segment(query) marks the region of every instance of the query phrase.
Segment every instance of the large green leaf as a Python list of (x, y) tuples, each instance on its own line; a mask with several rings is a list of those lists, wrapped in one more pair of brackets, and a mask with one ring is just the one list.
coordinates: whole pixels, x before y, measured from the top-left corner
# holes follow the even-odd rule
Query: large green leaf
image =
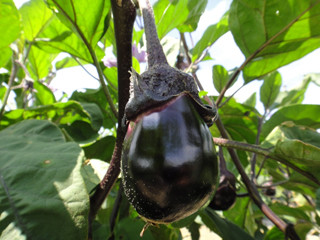
[(311, 220), (307, 213), (305, 209), (300, 207), (290, 207), (283, 204), (277, 203), (273, 203), (270, 207), (273, 212), (280, 216), (289, 216), (294, 217), (297, 219), (305, 221), (310, 222)]
[(254, 238), (252, 237), (246, 232), (238, 226), (234, 224), (228, 220), (224, 218), (222, 218), (216, 213), (212, 210), (208, 208), (207, 208), (202, 212), (200, 214), (201, 218), (205, 225), (210, 228), (210, 230), (214, 231), (216, 233), (225, 240), (235, 240), (233, 239), (242, 240), (253, 240)]
[(0, 132), (0, 187), (0, 210), (1, 214), (0, 225), (1, 239), (5, 240), (20, 239), (87, 239), (89, 199), (80, 171), (83, 160), (83, 154), (80, 147), (74, 143), (65, 141), (61, 132), (54, 124), (43, 120), (27, 120), (12, 126)]
[(154, 10), (155, 20), (157, 27), (158, 35), (161, 40), (164, 36), (168, 33), (175, 28), (177, 28), (184, 33), (186, 31), (191, 32), (196, 29), (198, 20), (203, 12), (207, 3), (207, 0), (203, 0), (199, 1), (195, 0), (179, 0), (181, 1), (176, 0), (172, 1), (168, 0), (161, 0), (156, 2), (154, 6)]
[(256, 134), (257, 130), (258, 122), (258, 115), (255, 109), (251, 107), (243, 105), (236, 102), (233, 98), (228, 101), (228, 103), (219, 109), (219, 115), (226, 129), (230, 135), (233, 140), (242, 141), (244, 140), (249, 143), (255, 143)]
[(115, 138), (112, 136), (107, 136), (98, 140), (92, 144), (87, 146), (83, 147), (83, 149), (87, 158), (91, 158), (100, 159), (104, 161), (109, 162), (113, 153), (115, 142)]
[(8, 46), (15, 40), (19, 37), (20, 33), (20, 18), (19, 13), (13, 1), (14, 0), (1, 0), (0, 3), (0, 30), (1, 34), (0, 43), (0, 50)]
[(299, 125), (302, 125), (310, 127), (315, 128), (315, 129), (320, 127), (320, 105), (295, 104), (281, 108), (271, 116), (269, 120), (265, 122), (265, 123), (262, 127), (262, 132), (260, 136), (265, 137), (277, 126), (286, 121), (291, 121)]
[(1, 128), (3, 128), (15, 123), (16, 123), (25, 119), (43, 119), (50, 120), (59, 124), (70, 124), (78, 120), (84, 121), (90, 124), (90, 115), (83, 108), (79, 102), (73, 101), (69, 101), (67, 102), (59, 102), (48, 105), (40, 106), (27, 109), (18, 109), (10, 111), (4, 114), (3, 118), (1, 120), (0, 124)]
[(202, 54), (205, 49), (210, 46), (216, 41), (229, 30), (228, 21), (228, 13), (226, 13), (217, 24), (210, 25), (206, 30), (201, 38), (192, 50), (192, 61), (194, 61), (198, 59)]
[(263, 104), (265, 109), (269, 109), (270, 107), (274, 102), (278, 95), (279, 94), (282, 81), (281, 76), (279, 72), (273, 72), (265, 77), (264, 79), (264, 83), (262, 85), (260, 89), (260, 99)]
[(312, 174), (320, 180), (320, 158), (319, 160), (320, 152), (320, 148), (310, 144), (302, 142), (301, 140), (293, 139), (285, 139), (281, 141), (278, 141), (274, 150), (275, 154), (280, 157), (292, 164), (307, 172)]
[(244, 69), (244, 76), (246, 81), (252, 80), (275, 70), (304, 56), (314, 50), (320, 47), (320, 30), (318, 26), (320, 19), (320, 0), (289, 0), (285, 1), (271, 0), (270, 1), (262, 0), (250, 1), (252, 0), (233, 0), (230, 10), (229, 24), (236, 43), (244, 54), (246, 58), (253, 58)]
[(106, 128), (112, 128), (116, 125), (115, 124), (117, 121), (114, 117), (110, 109), (108, 104), (105, 100), (105, 96), (103, 91), (102, 88), (98, 88), (100, 89), (85, 89), (85, 92), (81, 92), (77, 91), (73, 92), (73, 93), (70, 99), (82, 102), (94, 103), (98, 105), (104, 116), (103, 122), (103, 126)]
[[(274, 129), (268, 136), (263, 143), (263, 147), (272, 149), (274, 156), (280, 158), (282, 163), (288, 165), (292, 165), (311, 174), (318, 179), (320, 179), (320, 163), (319, 159), (320, 149), (320, 135), (317, 131), (301, 126), (295, 126), (292, 122), (288, 122)], [(305, 177), (294, 171), (288, 176), (285, 176), (276, 170), (280, 167), (276, 161), (269, 160), (265, 167), (265, 168), (273, 177), (274, 181), (278, 181), (287, 180), (287, 182), (282, 185), (288, 189), (289, 189), (313, 196), (314, 195), (314, 191), (317, 185)]]
[(104, 20), (109, 17), (107, 16), (111, 6), (110, 1), (106, 0), (98, 0), (94, 1), (78, 0), (77, 1), (71, 0), (47, 0), (48, 4), (52, 8), (56, 11), (59, 18), (66, 26), (80, 37), (84, 41), (88, 43), (94, 47), (104, 34), (108, 26), (108, 21)]
[(89, 159), (91, 160), (87, 160), (81, 169), (81, 174), (85, 182), (87, 190), (87, 192), (91, 193), (94, 188), (98, 185), (103, 178), (109, 166), (109, 164), (103, 161), (95, 159)]
[(27, 2), (18, 10), (21, 14), (24, 33), (25, 38), (31, 42), (36, 38), (40, 36), (38, 35), (44, 30), (46, 26), (51, 20), (53, 16), (53, 14), (51, 10), (47, 7), (43, 0), (32, 0)]
[[(87, 48), (81, 39), (80, 39), (68, 28), (62, 24), (56, 16), (52, 18), (50, 23), (42, 32), (39, 37), (36, 41), (35, 44), (42, 49), (50, 53), (55, 53), (66, 52), (70, 54), (75, 57), (79, 58), (87, 62), (93, 62), (92, 58)], [(102, 50), (100, 52), (96, 51), (99, 58), (103, 58), (104, 54)], [(98, 51), (101, 48), (97, 48)]]

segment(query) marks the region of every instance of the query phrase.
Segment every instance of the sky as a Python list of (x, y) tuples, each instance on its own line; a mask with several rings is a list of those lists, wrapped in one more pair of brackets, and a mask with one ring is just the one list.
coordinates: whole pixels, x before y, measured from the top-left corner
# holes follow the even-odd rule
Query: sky
[[(212, 66), (217, 64), (222, 65), (229, 70), (240, 66), (243, 62), (245, 58), (233, 40), (232, 34), (228, 32), (215, 43), (210, 50), (210, 54), (213, 60), (207, 61), (200, 64), (200, 68), (197, 72), (198, 77), (207, 92), (211, 95), (218, 95), (213, 86), (212, 77)], [(320, 48), (301, 59), (279, 69), (282, 76), (282, 90), (288, 90), (299, 85), (307, 73), (320, 73)], [(62, 91), (67, 93), (70, 96), (73, 91), (86, 88), (95, 88), (99, 87), (99, 83), (85, 72), (81, 67), (74, 67), (58, 71), (55, 78), (52, 82), (50, 88), (57, 89), (56, 94), (60, 97)], [(208, 1), (207, 9), (201, 17), (196, 31), (191, 34), (193, 42), (197, 42), (201, 37), (208, 26), (218, 22), (222, 16), (229, 8), (232, 0), (216, 0), (214, 1)], [(259, 89), (263, 81), (253, 81), (236, 93), (235, 98), (241, 102), (246, 100), (253, 92), (256, 92), (259, 100)], [(303, 103), (310, 104), (320, 104), (318, 94), (320, 90), (315, 84), (311, 83), (305, 95), (305, 99)], [(227, 91), (227, 96), (235, 92), (243, 83), (241, 75), (239, 79), (232, 88)], [(95, 68), (89, 65), (85, 65), (86, 69), (94, 75), (97, 76)], [(18, 8), (22, 5), (25, 0), (14, 0)], [(178, 36), (177, 30), (174, 30), (168, 34), (173, 37)], [(258, 102), (257, 107), (261, 113), (263, 110), (262, 104)], [(186, 34), (188, 43), (191, 41)]]

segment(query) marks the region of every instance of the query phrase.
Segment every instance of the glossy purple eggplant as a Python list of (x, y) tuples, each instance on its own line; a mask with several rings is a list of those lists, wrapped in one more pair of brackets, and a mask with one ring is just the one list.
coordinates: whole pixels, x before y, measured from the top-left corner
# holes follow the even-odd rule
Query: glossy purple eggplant
[(123, 147), (121, 169), (124, 189), (129, 201), (143, 218), (152, 223), (169, 223), (191, 215), (202, 207), (209, 199), (217, 185), (218, 165), (211, 134), (206, 124), (197, 111), (193, 103), (193, 99), (186, 94), (181, 95), (160, 106), (153, 108), (139, 116), (135, 120), (130, 122)]

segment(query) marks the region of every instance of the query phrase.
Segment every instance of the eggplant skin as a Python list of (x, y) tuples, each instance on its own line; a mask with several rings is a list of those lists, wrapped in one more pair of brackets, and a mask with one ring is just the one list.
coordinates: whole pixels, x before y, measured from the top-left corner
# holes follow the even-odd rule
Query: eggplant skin
[(140, 215), (149, 222), (156, 223), (170, 223), (189, 216), (201, 208), (209, 199), (217, 185), (218, 165), (211, 134), (205, 123), (196, 110), (189, 95), (181, 95), (164, 106), (139, 117), (136, 121), (130, 123), (123, 147), (121, 168), (124, 190), (129, 201)]

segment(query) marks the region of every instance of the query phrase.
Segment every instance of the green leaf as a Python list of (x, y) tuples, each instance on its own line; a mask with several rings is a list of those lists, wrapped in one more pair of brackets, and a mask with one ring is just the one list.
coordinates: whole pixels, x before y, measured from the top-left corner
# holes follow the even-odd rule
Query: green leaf
[(306, 214), (305, 209), (296, 207), (290, 207), (280, 203), (275, 203), (270, 206), (270, 207), (273, 212), (279, 216), (283, 216), (284, 217), (288, 216), (296, 218), (299, 221), (310, 222), (310, 217)]
[(285, 240), (285, 236), (283, 232), (278, 228), (277, 227), (273, 227), (272, 229), (268, 231), (264, 238), (264, 240)]
[(96, 159), (100, 159), (104, 161), (108, 162), (111, 160), (111, 156), (112, 156), (115, 144), (115, 137), (111, 136), (107, 136), (98, 140), (92, 144), (84, 147), (83, 148), (86, 157), (91, 159), (92, 158)]
[(261, 137), (265, 137), (277, 126), (286, 121), (291, 121), (298, 125), (307, 126), (316, 129), (320, 127), (320, 105), (312, 105), (296, 104), (281, 108), (271, 116), (269, 120), (265, 122), (265, 123), (262, 127)]
[(103, 115), (99, 107), (94, 103), (88, 103), (84, 102), (80, 104), (83, 108), (84, 114), (85, 112), (88, 117), (89, 115), (89, 119), (84, 118), (82, 119), (78, 119), (70, 123), (64, 124), (60, 126), (66, 131), (66, 132), (71, 139), (79, 143), (80, 144), (85, 144), (90, 143), (98, 138), (99, 135), (98, 132), (101, 128), (103, 123)]
[(245, 101), (243, 104), (254, 108), (256, 105), (256, 92), (254, 93), (246, 100)]
[(81, 102), (85, 102), (94, 103), (98, 105), (100, 109), (104, 116), (103, 121), (103, 125), (105, 128), (109, 128), (109, 129), (114, 127), (117, 121), (114, 117), (110, 109), (108, 104), (105, 100), (105, 96), (103, 91), (102, 88), (98, 88), (100, 89), (85, 89), (85, 92), (82, 92), (74, 91), (70, 99), (75, 100)]
[(145, 224), (144, 222), (138, 219), (136, 219), (124, 218), (117, 223), (115, 227), (115, 239), (123, 239), (142, 240), (140, 239), (147, 240), (155, 240), (155, 239), (152, 235), (150, 229), (151, 227), (147, 229), (144, 233), (143, 238), (140, 237), (140, 233), (142, 229)]
[(12, 55), (12, 51), (10, 47), (3, 47), (5, 48), (1, 48), (0, 51), (0, 68), (5, 66), (8, 62)]
[(274, 102), (280, 91), (281, 83), (282, 85), (282, 80), (281, 76), (279, 72), (274, 72), (268, 75), (264, 78), (264, 82), (260, 89), (260, 99), (263, 104), (265, 109), (270, 109), (270, 107)]
[(254, 108), (237, 103), (233, 98), (228, 101), (228, 103), (219, 109), (219, 115), (226, 129), (230, 135), (233, 140), (241, 141), (245, 140), (246, 142), (254, 144), (255, 142), (256, 134), (258, 123), (258, 113)]
[(91, 193), (94, 188), (98, 185), (103, 178), (109, 166), (109, 164), (103, 161), (95, 159), (89, 159), (91, 160), (86, 160), (85, 164), (81, 169), (81, 174), (83, 178), (86, 185), (87, 191), (87, 192)]
[[(118, 88), (117, 67), (106, 67), (103, 71), (104, 74), (107, 80), (108, 84), (112, 86), (115, 90), (116, 89)], [(137, 62), (138, 65), (139, 63), (134, 57), (133, 60), (134, 58)]]
[(153, 7), (154, 11), (155, 20), (159, 39), (161, 39), (168, 33), (172, 30), (180, 25), (187, 19), (189, 12), (187, 7), (188, 1), (188, 0), (175, 1), (163, 0), (159, 0), (161, 1), (157, 1)]
[(16, 123), (25, 119), (43, 119), (50, 120), (57, 123), (62, 124), (70, 124), (77, 120), (85, 121), (90, 124), (90, 116), (83, 108), (78, 102), (73, 101), (69, 101), (64, 103), (63, 102), (59, 102), (48, 105), (41, 106), (27, 109), (18, 109), (10, 111), (5, 113), (0, 123), (1, 128), (4, 128), (11, 124)]
[(7, 90), (7, 88), (3, 86), (0, 86), (0, 101), (3, 102), (4, 97)]
[(88, 113), (90, 117), (90, 121), (92, 126), (95, 131), (99, 131), (102, 126), (103, 122), (103, 115), (99, 107), (94, 103), (82, 102), (81, 104), (84, 110)]
[(220, 20), (217, 24), (214, 24), (208, 27), (201, 38), (192, 50), (192, 60), (193, 62), (199, 58), (202, 54), (205, 49), (210, 46), (229, 30), (228, 21), (229, 13), (228, 15), (228, 11)]
[(299, 140), (293, 139), (294, 140), (289, 139), (285, 139), (282, 141), (278, 141), (275, 147), (274, 151), (276, 155), (286, 160), (296, 166), (312, 174), (320, 180), (320, 162), (319, 158), (320, 154), (320, 148), (317, 147), (310, 144), (305, 143)]
[(224, 217), (225, 217), (235, 224), (242, 228), (244, 228), (245, 221), (247, 216), (247, 212), (249, 205), (250, 199), (248, 198), (241, 199), (241, 200), (238, 198), (233, 206), (229, 209), (223, 213)]
[[(285, 122), (283, 123), (272, 131), (269, 135), (266, 140), (267, 141), (273, 145), (275, 145), (279, 139), (285, 138), (292, 139), (297, 139), (320, 148), (320, 133), (319, 133), (315, 130), (314, 129), (303, 126), (296, 125), (292, 122), (288, 121), (290, 122)], [(272, 147), (270, 146), (272, 145), (268, 146), (266, 147)]]
[(318, 190), (317, 188), (316, 195), (316, 208), (319, 212), (320, 210), (320, 187)]
[(226, 85), (229, 79), (229, 74), (227, 70), (221, 65), (214, 65), (212, 69), (213, 73), (213, 83), (216, 90), (220, 93), (222, 90)]
[(187, 227), (189, 232), (190, 232), (191, 236), (191, 239), (194, 240), (199, 240), (200, 238), (200, 228), (202, 226), (194, 222), (192, 224)]
[(179, 55), (180, 47), (180, 41), (177, 39), (172, 37), (166, 36), (161, 41), (162, 47), (163, 45), (163, 50), (167, 59), (168, 63), (172, 66), (174, 66), (177, 60), (177, 56)]
[(288, 91), (284, 91), (279, 93), (274, 103), (271, 107), (271, 109), (280, 108), (278, 107), (287, 106), (293, 104), (301, 104), (304, 99), (304, 95), (311, 81), (311, 77), (310, 77), (307, 75), (299, 86)]
[(310, 78), (312, 82), (313, 82), (318, 86), (320, 87), (320, 73), (314, 73), (306, 75), (306, 78)]
[(237, 44), (247, 59), (251, 60), (243, 69), (245, 81), (247, 82), (271, 72), (304, 56), (314, 50), (320, 47), (320, 31), (318, 27), (320, 20), (320, 2), (317, 0), (299, 0), (277, 1), (271, 1), (259, 0), (255, 1), (247, 0), (237, 0), (232, 2), (230, 10), (229, 23), (232, 33)]
[(61, 22), (67, 26), (71, 30), (75, 33), (84, 41), (88, 43), (94, 47), (104, 34), (108, 26), (108, 21), (105, 21), (105, 18), (108, 18), (108, 13), (110, 10), (110, 1), (104, 0), (91, 1), (81, 0), (74, 1), (72, 0), (47, 0), (50, 7), (54, 9)]
[[(285, 123), (273, 130), (264, 141), (262, 146), (266, 148), (271, 148), (275, 156), (282, 159), (282, 164), (290, 164), (295, 166), (300, 169), (305, 171), (319, 179), (320, 162), (318, 157), (320, 153), (320, 148), (319, 144), (320, 134), (314, 130), (301, 126), (297, 126), (290, 122), (289, 123)], [(279, 166), (276, 162), (269, 160), (270, 164), (266, 164), (265, 167), (273, 177), (274, 181), (288, 180), (288, 183), (283, 184), (283, 187), (299, 192), (313, 196), (317, 185), (305, 177), (294, 171), (288, 176), (279, 175), (277, 172)]]
[(31, 42), (36, 38), (40, 36), (38, 35), (44, 30), (46, 26), (51, 20), (53, 16), (53, 14), (51, 10), (47, 7), (43, 0), (32, 0), (23, 4), (23, 6), (18, 10), (21, 14), (24, 33), (25, 38)]
[[(81, 59), (87, 62), (93, 63), (92, 58), (87, 48), (81, 39), (78, 38), (72, 31), (62, 24), (55, 15), (50, 22), (50, 23), (41, 33), (34, 44), (43, 50), (49, 53), (55, 53), (66, 52), (73, 56)], [(103, 51), (97, 47), (95, 52), (100, 60), (104, 55)]]
[(80, 62), (83, 65), (85, 65), (89, 63), (82, 60), (76, 61), (75, 58), (71, 57), (66, 57), (61, 60), (56, 62), (55, 66), (56, 70), (58, 70), (70, 67), (79, 66), (79, 62)]
[(165, 225), (161, 224), (160, 226), (154, 226), (150, 227), (150, 230), (155, 240), (164, 240), (164, 239), (168, 240), (172, 240), (181, 239), (181, 234), (178, 228), (173, 228), (169, 225)]
[(168, 0), (161, 0), (156, 2), (153, 8), (154, 9), (155, 21), (157, 26), (157, 30), (159, 39), (161, 39), (168, 33), (175, 28), (177, 28), (182, 32), (186, 32), (186, 31), (190, 32), (196, 30), (198, 20), (202, 14), (204, 10), (208, 0), (195, 1), (197, 0), (182, 0), (178, 1), (176, 0), (172, 1)]
[(205, 211), (201, 212), (200, 215), (202, 220), (205, 224), (208, 227), (222, 238), (225, 240), (235, 240), (233, 239), (242, 240), (253, 240), (253, 237), (252, 237), (242, 229), (238, 226), (236, 225), (224, 218), (222, 218), (212, 210), (206, 207)]
[(36, 105), (48, 105), (52, 104), (56, 102), (55, 97), (51, 90), (45, 85), (42, 83), (38, 81), (35, 81), (33, 86), (36, 91), (35, 95), (36, 97)]
[(47, 121), (39, 120), (27, 120), (12, 126), (0, 132), (0, 160), (1, 164), (0, 171), (1, 178), (0, 185), (0, 209), (1, 213), (0, 225), (1, 239), (52, 239), (52, 235), (57, 239), (64, 239), (67, 235), (69, 239), (87, 239), (89, 200), (80, 171), (83, 159), (83, 154), (80, 147), (76, 144), (71, 142), (65, 142), (63, 135), (55, 125)]
[(50, 54), (34, 46), (32, 46), (29, 53), (28, 58), (29, 62), (28, 67), (30, 74), (33, 79), (38, 80), (42, 79), (48, 76), (49, 73), (52, 68), (52, 62), (56, 56), (56, 54)]
[(208, 0), (189, 0), (187, 6), (190, 11), (188, 16), (184, 23), (180, 26), (178, 28), (179, 31), (182, 32), (193, 32), (197, 28), (199, 20), (205, 10)]
[(19, 37), (20, 33), (21, 26), (20, 25), (20, 16), (18, 11), (13, 1), (11, 0), (1, 0), (0, 5), (0, 30), (1, 34), (0, 43), (0, 50), (8, 46)]

